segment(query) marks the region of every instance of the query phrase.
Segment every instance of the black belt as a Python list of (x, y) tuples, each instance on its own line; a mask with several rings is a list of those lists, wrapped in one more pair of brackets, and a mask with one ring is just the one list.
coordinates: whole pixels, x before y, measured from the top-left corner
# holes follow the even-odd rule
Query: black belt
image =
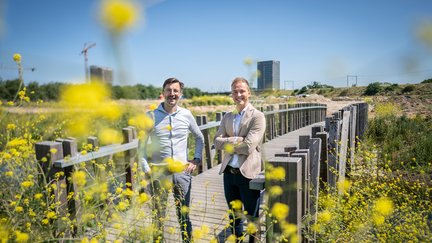
[(228, 165), (227, 166), (224, 172), (225, 172), (236, 175), (237, 174), (241, 174), (241, 173), (239, 168), (235, 168)]

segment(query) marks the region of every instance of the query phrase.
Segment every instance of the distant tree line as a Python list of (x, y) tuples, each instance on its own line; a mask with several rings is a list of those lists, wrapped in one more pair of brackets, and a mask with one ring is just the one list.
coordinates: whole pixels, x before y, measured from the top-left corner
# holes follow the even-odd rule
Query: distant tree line
[[(137, 84), (135, 85), (128, 85), (122, 86), (116, 85), (112, 86), (112, 99), (158, 99), (162, 91), (161, 87), (156, 87), (152, 85), (147, 85)], [(62, 87), (67, 84), (59, 82), (54, 82), (43, 84), (33, 81), (26, 85), (25, 84), (27, 95), (33, 101), (41, 100), (48, 101), (57, 101), (59, 97)], [(0, 80), (0, 100), (7, 101), (13, 100), (18, 91), (20, 79), (8, 80)], [(191, 98), (204, 95), (208, 95), (210, 93), (204, 92), (197, 88), (185, 88), (182, 95), (186, 98)]]

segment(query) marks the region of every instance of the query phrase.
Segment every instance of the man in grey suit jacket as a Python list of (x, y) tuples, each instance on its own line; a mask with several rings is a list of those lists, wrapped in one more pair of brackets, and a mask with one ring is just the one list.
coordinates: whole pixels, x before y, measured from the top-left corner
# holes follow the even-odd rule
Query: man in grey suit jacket
[[(263, 169), (263, 165), (261, 157), (261, 147), (265, 129), (265, 117), (263, 113), (259, 111), (250, 104), (249, 99), (251, 94), (248, 81), (244, 78), (238, 77), (233, 80), (231, 86), (232, 94), (232, 98), (236, 105), (235, 111), (227, 113), (223, 118), (220, 126), (215, 136), (215, 145), (216, 149), (225, 150), (225, 155), (222, 163), (220, 172), (224, 177), (224, 194), (229, 207), (234, 212), (240, 212), (247, 211), (248, 221), (256, 222), (258, 216), (260, 193), (259, 191), (249, 189), (249, 181), (255, 177)], [(231, 213), (230, 215), (232, 232), (237, 236), (238, 240), (242, 240), (244, 235), (243, 230), (243, 221), (240, 214)], [(254, 242), (254, 237), (250, 235), (250, 242)]]

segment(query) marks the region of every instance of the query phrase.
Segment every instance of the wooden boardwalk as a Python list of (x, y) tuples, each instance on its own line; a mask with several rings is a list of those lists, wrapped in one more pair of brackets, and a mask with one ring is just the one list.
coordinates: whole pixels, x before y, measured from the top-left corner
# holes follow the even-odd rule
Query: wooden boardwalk
[[(208, 242), (214, 238), (224, 241), (225, 235), (224, 227), (228, 224), (227, 204), (224, 197), (223, 182), (223, 176), (219, 175), (220, 165), (218, 165), (198, 175), (193, 178), (190, 213), (193, 229), (198, 229), (204, 225), (208, 227), (209, 231), (203, 238), (194, 242)], [(305, 127), (275, 138), (263, 144), (263, 159), (268, 160), (273, 157), (275, 153), (282, 153), (285, 146), (290, 145), (298, 145), (298, 140), (300, 135), (307, 135), (311, 134), (311, 126), (323, 125), (323, 121)], [(165, 228), (165, 237), (166, 242), (181, 242), (181, 239), (172, 195), (170, 195), (170, 200), (168, 213), (168, 217)], [(142, 225), (148, 224), (150, 222), (142, 222)]]

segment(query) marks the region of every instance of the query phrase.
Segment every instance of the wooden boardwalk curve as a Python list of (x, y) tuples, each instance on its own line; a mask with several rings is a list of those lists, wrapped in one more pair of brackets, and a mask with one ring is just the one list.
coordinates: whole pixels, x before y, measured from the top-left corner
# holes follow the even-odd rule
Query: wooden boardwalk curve
[[(228, 216), (227, 212), (228, 208), (224, 197), (223, 182), (223, 176), (219, 175), (220, 165), (218, 165), (198, 175), (193, 177), (190, 213), (193, 229), (198, 229), (204, 225), (208, 227), (209, 231), (203, 238), (194, 242), (208, 242), (215, 237), (221, 241), (225, 238), (225, 232), (224, 228), (228, 222)], [(268, 160), (273, 157), (275, 153), (279, 153), (283, 152), (284, 147), (288, 145), (298, 145), (298, 140), (300, 135), (307, 135), (311, 134), (311, 127), (324, 124), (322, 121), (288, 133), (277, 137), (263, 144), (263, 156), (264, 160)], [(165, 228), (165, 242), (181, 242), (181, 239), (172, 195), (171, 193), (169, 203), (168, 216)], [(145, 225), (151, 222), (141, 222), (140, 225)]]

